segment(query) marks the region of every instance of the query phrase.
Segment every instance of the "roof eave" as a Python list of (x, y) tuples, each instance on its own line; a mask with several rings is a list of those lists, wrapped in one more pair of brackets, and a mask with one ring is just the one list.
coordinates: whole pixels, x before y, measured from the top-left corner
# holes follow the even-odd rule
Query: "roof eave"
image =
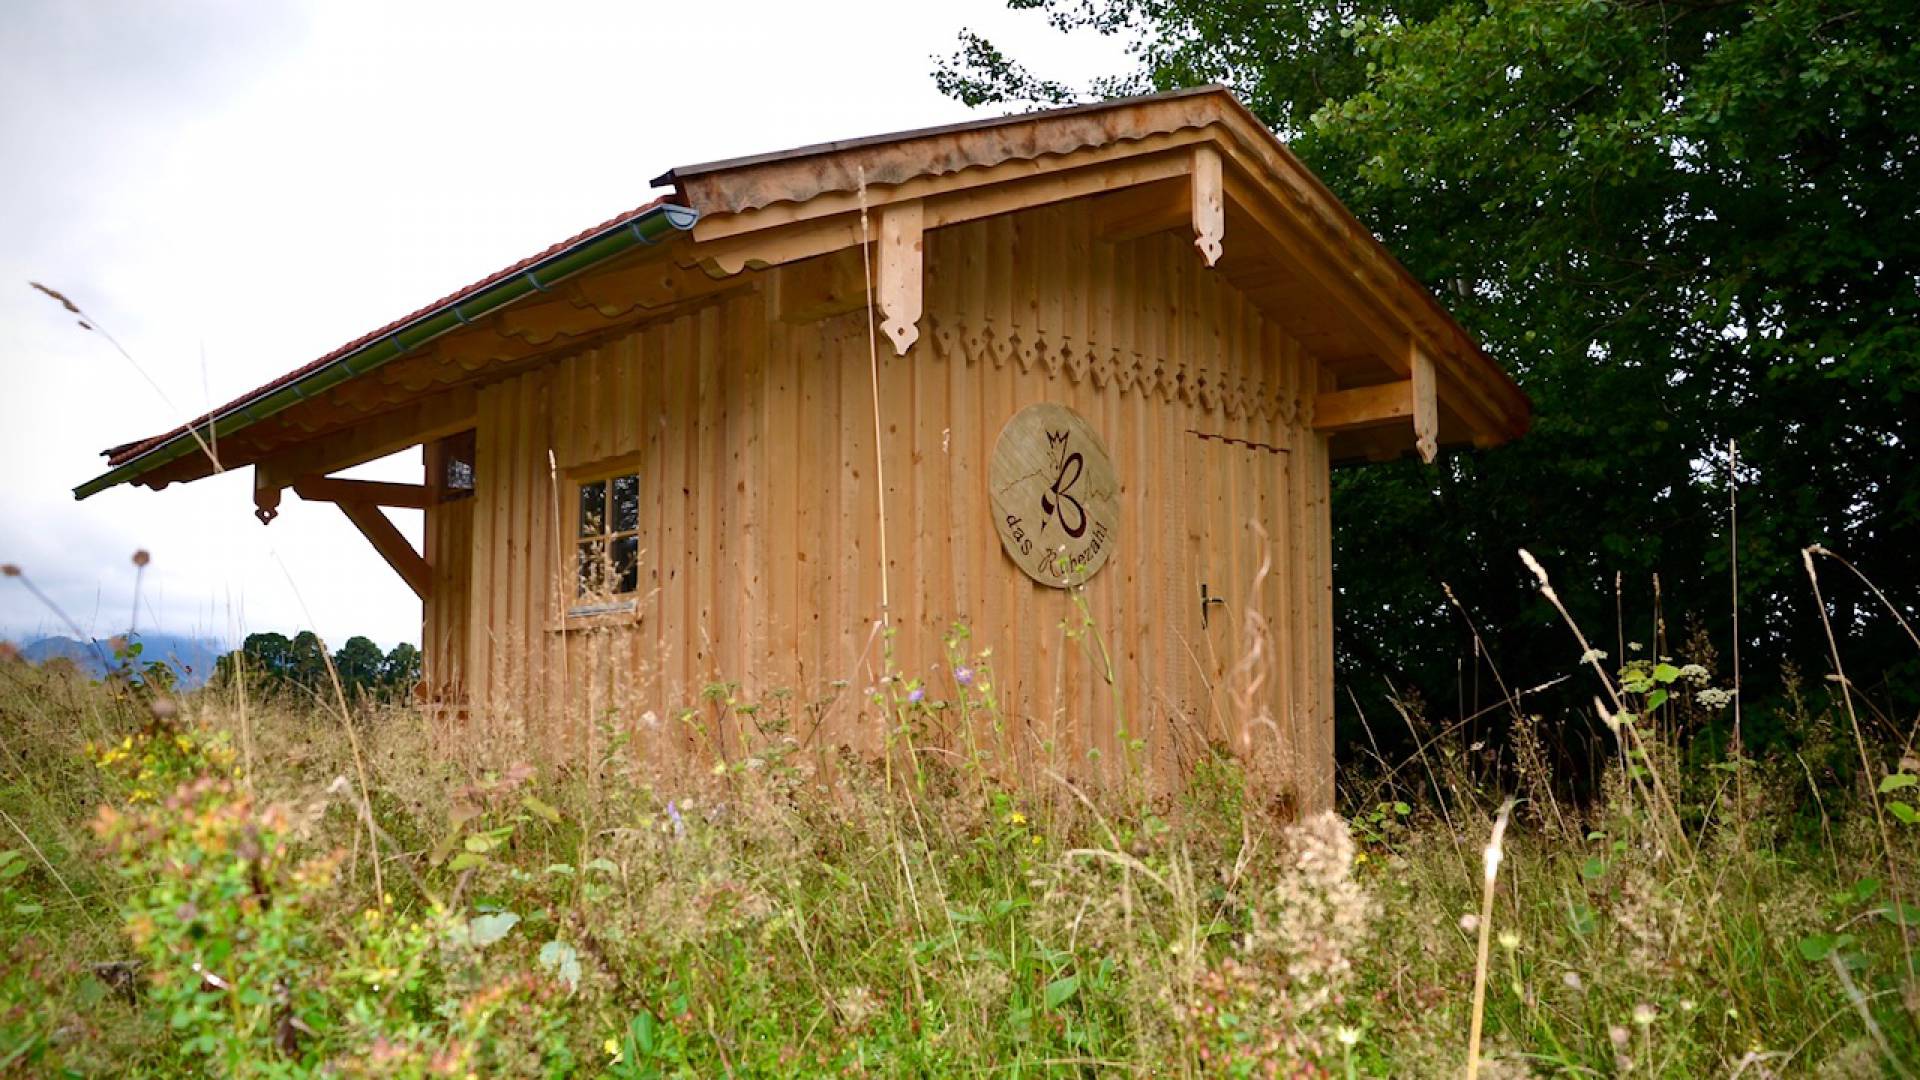
[(264, 389), (130, 457), (73, 490), (78, 501), (120, 484), (133, 482), (164, 465), (201, 450), (204, 441), (214, 443), (329, 389), (375, 370), (480, 318), (639, 247), (656, 245), (671, 235), (690, 232), (700, 217), (696, 209), (664, 202), (633, 218), (589, 235), (553, 254), (488, 285), (458, 294), (398, 327), (293, 380)]

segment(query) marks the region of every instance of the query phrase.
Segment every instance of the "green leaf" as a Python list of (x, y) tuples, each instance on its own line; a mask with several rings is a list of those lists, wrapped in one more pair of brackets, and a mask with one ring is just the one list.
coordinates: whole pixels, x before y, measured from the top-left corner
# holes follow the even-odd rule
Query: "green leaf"
[(1852, 892), (1855, 902), (1864, 903), (1870, 900), (1879, 893), (1882, 883), (1878, 878), (1868, 877), (1862, 879), (1854, 885)]
[(477, 947), (484, 948), (493, 944), (504, 938), (520, 920), (520, 915), (509, 911), (477, 916), (468, 922), (468, 940)]
[(585, 869), (612, 875), (618, 873), (619, 869), (617, 865), (607, 858), (602, 857), (594, 859), (587, 863)]
[(471, 852), (463, 852), (453, 858), (449, 864), (449, 869), (457, 872), (487, 864), (484, 856)]
[(1080, 986), (1079, 975), (1070, 975), (1050, 982), (1044, 992), (1044, 1002), (1047, 1009), (1055, 1009), (1074, 997)]
[(1908, 928), (1920, 928), (1920, 907), (1900, 901), (1894, 901), (1879, 912), (1882, 918), (1897, 925), (1904, 923)]
[(1395, 801), (1392, 807), (1396, 814), (1402, 816), (1407, 816), (1411, 814), (1411, 808), (1409, 804), (1399, 801)]
[(655, 1042), (656, 1021), (650, 1012), (642, 1011), (629, 1024), (629, 1035), (634, 1053), (629, 1053), (629, 1057), (643, 1056), (650, 1057), (654, 1054)]
[(1888, 805), (1888, 811), (1897, 819), (1905, 824), (1911, 825), (1920, 822), (1920, 812), (1916, 812), (1914, 807), (1904, 802), (1896, 801), (1890, 801)]
[(1586, 859), (1581, 868), (1581, 873), (1584, 878), (1590, 881), (1598, 880), (1605, 875), (1607, 868), (1606, 864), (1599, 856), (1593, 856)]
[(1879, 793), (1884, 794), (1914, 786), (1920, 782), (1920, 778), (1911, 773), (1896, 773), (1885, 776), (1878, 786)]
[(1680, 676), (1680, 669), (1666, 662), (1661, 662), (1656, 665), (1653, 671), (1653, 679), (1662, 684), (1671, 684)]
[(522, 806), (531, 812), (552, 824), (559, 824), (562, 820), (562, 816), (557, 809), (532, 795), (523, 795)]
[(1825, 959), (1832, 951), (1836, 943), (1835, 936), (1828, 934), (1813, 934), (1802, 938), (1797, 945), (1801, 954), (1809, 962), (1818, 962)]
[(1665, 688), (1653, 690), (1646, 698), (1646, 711), (1651, 712), (1660, 708), (1669, 698), (1669, 693)]
[(570, 992), (577, 990), (581, 977), (581, 970), (577, 950), (567, 942), (557, 939), (543, 945), (538, 955), (539, 964), (567, 986)]

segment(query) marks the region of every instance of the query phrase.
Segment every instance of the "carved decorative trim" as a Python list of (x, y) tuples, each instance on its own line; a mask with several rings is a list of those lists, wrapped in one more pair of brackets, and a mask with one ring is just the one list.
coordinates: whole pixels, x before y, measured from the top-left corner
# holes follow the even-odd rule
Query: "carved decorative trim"
[(1132, 350), (1067, 339), (1050, 340), (1045, 333), (927, 315), (928, 338), (934, 359), (1004, 369), (1013, 364), (1024, 374), (1039, 368), (1051, 379), (1064, 378), (1076, 384), (1089, 380), (1097, 388), (1115, 387), (1123, 394), (1136, 393), (1168, 403), (1178, 402), (1233, 418), (1248, 415), (1292, 425), (1307, 415), (1312, 403), (1277, 378), (1240, 375), (1140, 354)]

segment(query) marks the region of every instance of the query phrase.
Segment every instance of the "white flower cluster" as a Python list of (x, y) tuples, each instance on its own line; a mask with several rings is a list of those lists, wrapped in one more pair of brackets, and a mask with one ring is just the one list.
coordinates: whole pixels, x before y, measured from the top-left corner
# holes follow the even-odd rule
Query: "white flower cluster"
[(1703, 707), (1716, 710), (1723, 709), (1733, 701), (1734, 691), (1711, 687), (1699, 691), (1694, 699)]

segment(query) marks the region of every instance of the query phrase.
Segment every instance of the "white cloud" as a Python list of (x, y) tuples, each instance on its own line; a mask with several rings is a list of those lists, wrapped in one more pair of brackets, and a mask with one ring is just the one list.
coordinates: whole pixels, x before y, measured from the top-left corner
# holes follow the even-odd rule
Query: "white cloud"
[[(981, 30), (1071, 81), (1123, 67), (1115, 41), (1062, 39), (1035, 13), (1010, 13), (996, 0), (927, 5), (867, 0), (842, 4), (368, 3), (154, 5), (135, 1), (75, 5), (49, 0), (12, 9), (0, 45), (0, 134), (13, 165), (0, 180), (0, 474), (0, 561), (18, 562), (89, 630), (117, 632), (132, 601), (131, 551), (152, 549), (145, 601), (165, 631), (221, 633), (313, 626), (333, 641), (364, 632), (385, 644), (417, 637), (418, 603), (336, 510), (288, 499), (270, 530), (252, 520), (247, 475), (220, 476), (160, 493), (122, 487), (76, 505), (69, 488), (100, 471), (99, 449), (156, 431), (291, 369), (373, 327), (652, 195), (648, 179), (677, 164), (963, 119), (972, 114), (936, 93), (928, 73), (964, 25)], [(68, 291), (121, 340), (172, 399), (166, 405), (106, 343), (24, 284), (34, 278)], [(50, 622), (22, 588), (0, 586), (0, 629), (34, 629)], [(385, 475), (409, 476), (418, 457), (385, 466)]]

